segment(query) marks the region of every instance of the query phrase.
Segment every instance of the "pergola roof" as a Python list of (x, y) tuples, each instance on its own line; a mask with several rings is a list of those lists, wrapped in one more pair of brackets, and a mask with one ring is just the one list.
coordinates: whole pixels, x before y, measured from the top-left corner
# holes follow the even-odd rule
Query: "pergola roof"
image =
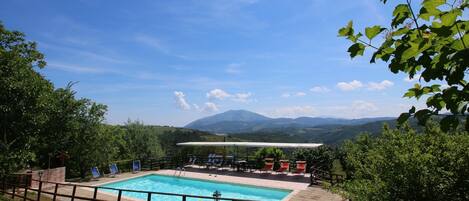
[(268, 147), (287, 148), (315, 148), (320, 146), (324, 144), (318, 143), (281, 143), (259, 142), (185, 142), (183, 143), (177, 143), (178, 146), (213, 146), (218, 147), (227, 146), (248, 147)]

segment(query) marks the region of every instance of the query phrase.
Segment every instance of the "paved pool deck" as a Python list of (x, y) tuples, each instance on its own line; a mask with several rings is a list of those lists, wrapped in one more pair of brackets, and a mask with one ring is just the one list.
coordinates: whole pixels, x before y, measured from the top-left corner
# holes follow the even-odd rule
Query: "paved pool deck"
[[(260, 174), (255, 177), (252, 175), (234, 172), (228, 171), (214, 171), (200, 170), (196, 168), (184, 171), (170, 170), (148, 171), (136, 173), (122, 173), (115, 177), (103, 177), (96, 181), (75, 183), (82, 185), (96, 186), (142, 176), (153, 174), (176, 176), (222, 182), (226, 182), (274, 188), (278, 188), (292, 190), (292, 192), (283, 201), (305, 201), (309, 200), (330, 201), (339, 201), (343, 200), (340, 196), (332, 193), (319, 187), (309, 187), (309, 178), (305, 178), (297, 175), (293, 176), (283, 175), (278, 175)], [(93, 189), (80, 187), (76, 189), (76, 194), (85, 197), (93, 197)], [(116, 195), (111, 193), (107, 193), (100, 191), (98, 194), (98, 199), (105, 200), (116, 200)], [(68, 194), (72, 191), (71, 187), (65, 187), (59, 190), (63, 193)], [(125, 201), (136, 201), (136, 199), (125, 197), (123, 197)]]

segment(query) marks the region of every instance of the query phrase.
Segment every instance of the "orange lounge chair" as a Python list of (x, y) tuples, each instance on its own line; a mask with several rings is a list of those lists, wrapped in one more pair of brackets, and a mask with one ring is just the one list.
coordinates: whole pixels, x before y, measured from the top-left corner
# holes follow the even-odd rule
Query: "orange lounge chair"
[(305, 174), (306, 168), (306, 161), (296, 161), (296, 169), (294, 173), (299, 174)]
[(264, 167), (260, 169), (261, 173), (263, 171), (267, 172), (269, 171), (273, 171), (274, 163), (272, 158), (268, 158), (264, 159), (265, 163), (264, 162)]
[(290, 163), (288, 160), (280, 160), (280, 167), (276, 172), (282, 173), (283, 172), (287, 172), (289, 171)]

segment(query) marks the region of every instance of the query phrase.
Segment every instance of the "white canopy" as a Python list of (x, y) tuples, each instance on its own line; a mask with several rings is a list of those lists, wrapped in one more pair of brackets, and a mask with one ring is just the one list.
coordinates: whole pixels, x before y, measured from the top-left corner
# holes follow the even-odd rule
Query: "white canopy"
[(228, 146), (249, 147), (268, 147), (287, 148), (315, 148), (320, 146), (324, 144), (316, 143), (281, 143), (259, 142), (185, 142), (183, 143), (177, 143), (178, 146), (219, 146), (217, 147), (224, 146)]

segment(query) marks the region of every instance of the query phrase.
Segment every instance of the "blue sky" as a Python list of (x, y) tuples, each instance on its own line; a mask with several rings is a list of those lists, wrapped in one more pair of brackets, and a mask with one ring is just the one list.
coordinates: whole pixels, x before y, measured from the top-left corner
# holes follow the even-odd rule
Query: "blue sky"
[(382, 4), (377, 0), (335, 1), (317, 0), (301, 1), (234, 0), (204, 1), (94, 1), (90, 0), (74, 1), (30, 1), (16, 0), (2, 2), (0, 9), (0, 19), (7, 28), (23, 31), (29, 40), (37, 41), (39, 49), (46, 55), (47, 67), (39, 71), (59, 87), (63, 87), (70, 81), (79, 82), (73, 86), (78, 95), (108, 105), (107, 122), (114, 124), (124, 123), (128, 119), (137, 119), (149, 124), (182, 126), (198, 118), (232, 109), (246, 109), (273, 117), (326, 116), (353, 118), (383, 116), (397, 116), (415, 102), (402, 98), (402, 94), (416, 81), (405, 80), (405, 74), (392, 74), (383, 63), (369, 64), (367, 57), (350, 60), (346, 51), (350, 44), (344, 39), (337, 37), (337, 30), (351, 20), (360, 28), (377, 24), (389, 24), (393, 6)]

